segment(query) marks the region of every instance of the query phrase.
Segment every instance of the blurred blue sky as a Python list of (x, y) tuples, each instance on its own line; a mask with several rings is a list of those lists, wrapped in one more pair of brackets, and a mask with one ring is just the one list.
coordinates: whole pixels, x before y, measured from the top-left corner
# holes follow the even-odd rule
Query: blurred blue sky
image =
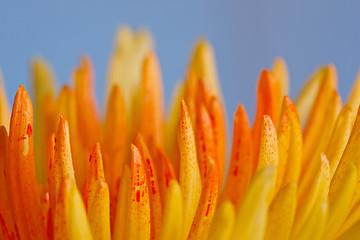
[(156, 48), (162, 69), (166, 101), (168, 102), (175, 83), (183, 76), (193, 45), (198, 37), (206, 37), (212, 44), (215, 50), (219, 74), (230, 120), (238, 103), (244, 103), (251, 119), (254, 115), (256, 84), (261, 69), (270, 68), (273, 60), (277, 56), (284, 57), (289, 67), (291, 80), (291, 97), (295, 96), (298, 89), (309, 74), (319, 65), (332, 62), (338, 69), (340, 94), (345, 98), (360, 65), (360, 2), (352, 1), (228, 1), (187, 1), (119, 1), (65, 1), (26, 1), (20, 5), (10, 1), (0, 1), (0, 67), (3, 73), (9, 98), (12, 103), (18, 85), (22, 84), (29, 88), (29, 60), (35, 55), (41, 55), (50, 62), (60, 83), (68, 83), (71, 71), (77, 63), (79, 55), (86, 54), (92, 58), (95, 68), (98, 99), (103, 99), (105, 73), (113, 43), (114, 32), (118, 25), (125, 23), (134, 28), (143, 27), (149, 28), (155, 38)]

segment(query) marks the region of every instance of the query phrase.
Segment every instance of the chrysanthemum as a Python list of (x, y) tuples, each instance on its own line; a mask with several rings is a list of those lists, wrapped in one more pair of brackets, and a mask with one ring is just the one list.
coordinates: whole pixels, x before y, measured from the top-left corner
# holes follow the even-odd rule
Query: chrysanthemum
[(125, 27), (117, 33), (114, 50), (109, 63), (106, 90), (106, 108), (104, 116), (100, 116), (94, 89), (94, 76), (91, 60), (84, 56), (73, 72), (71, 86), (65, 86), (57, 93), (55, 78), (48, 64), (42, 59), (33, 59), (31, 68), (34, 110), (28, 94), (24, 87), (20, 86), (15, 97), (11, 117), (4, 88), (0, 85), (0, 239), (212, 239), (360, 239), (360, 115), (357, 111), (360, 100), (360, 73), (344, 106), (337, 91), (337, 78), (335, 66), (327, 65), (317, 69), (307, 82), (294, 103), (287, 95), (289, 78), (285, 62), (280, 58), (275, 60), (272, 69), (261, 71), (258, 83), (256, 116), (251, 126), (244, 107), (239, 105), (234, 115), (231, 151), (228, 155), (226, 118), (212, 48), (205, 39), (197, 43), (183, 81), (177, 85), (167, 120), (165, 114), (160, 66), (153, 48), (150, 34), (146, 32), (133, 32)]

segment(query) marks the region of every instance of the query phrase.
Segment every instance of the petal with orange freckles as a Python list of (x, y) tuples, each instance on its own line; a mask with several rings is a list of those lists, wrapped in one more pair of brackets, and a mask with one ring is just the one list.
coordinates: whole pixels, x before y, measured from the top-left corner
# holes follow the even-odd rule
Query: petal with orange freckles
[(4, 165), (7, 163), (8, 141), (8, 135), (5, 126), (1, 126), (0, 129), (0, 193), (1, 191), (0, 198), (0, 224), (1, 228), (0, 233), (0, 239), (15, 239), (16, 234), (14, 221), (13, 216), (11, 210), (11, 204), (9, 196), (6, 173), (5, 169), (8, 168)]
[(187, 107), (183, 100), (180, 107), (180, 115), (178, 133), (178, 139), (180, 154), (180, 185), (182, 190), (183, 196), (184, 217), (183, 228), (183, 238), (186, 238), (188, 236), (196, 211), (200, 197), (201, 193), (201, 180), (196, 153), (195, 140), (194, 134), (190, 117)]
[(211, 225), (210, 231), (208, 235), (208, 240), (226, 240), (230, 239), (230, 238), (233, 228), (235, 220), (235, 209), (233, 205), (230, 201), (223, 201), (218, 208), (215, 213), (214, 218)]
[(142, 69), (142, 98), (140, 122), (139, 127), (139, 132), (143, 135), (145, 142), (153, 141), (156, 146), (162, 147), (164, 142), (164, 107), (163, 90), (161, 73), (160, 68), (156, 54), (152, 50), (146, 54), (143, 62)]
[(143, 162), (141, 154), (139, 150), (135, 145), (131, 145), (132, 154), (131, 161), (131, 180), (129, 192), (128, 221), (128, 230), (127, 239), (135, 240), (136, 239), (150, 239), (151, 234), (150, 209), (150, 203), (148, 189), (148, 184), (146, 178), (146, 171)]
[(127, 219), (129, 202), (128, 201), (129, 192), (131, 176), (130, 169), (128, 165), (124, 165), (119, 188), (119, 196), (117, 200), (117, 205), (114, 220), (112, 239), (117, 240), (126, 239), (127, 229), (127, 223), (128, 223)]
[(263, 239), (265, 231), (267, 214), (268, 204), (268, 200), (270, 193), (272, 179), (274, 178), (275, 168), (272, 164), (263, 168), (256, 172), (250, 184), (248, 189), (245, 194), (243, 201), (239, 208), (238, 213), (235, 219), (234, 229), (230, 239), (236, 240), (237, 239), (246, 239), (259, 240)]
[(208, 160), (209, 164), (209, 167), (206, 179), (199, 202), (199, 206), (198, 206), (188, 238), (189, 239), (206, 239), (208, 235), (214, 215), (216, 207), (219, 187), (218, 186), (219, 182), (219, 178), (218, 169), (217, 165), (213, 159), (209, 158)]
[(219, 188), (223, 187), (222, 186), (224, 176), (226, 156), (226, 145), (227, 141), (226, 132), (226, 121), (224, 109), (221, 103), (218, 98), (214, 96), (210, 98), (209, 103), (208, 111), (212, 122), (214, 138), (215, 142), (215, 156), (214, 160), (217, 162), (219, 171)]
[(255, 152), (254, 156), (257, 160), (259, 153), (261, 137), (261, 132), (263, 120), (263, 115), (269, 115), (276, 127), (278, 123), (278, 111), (279, 113), (278, 106), (278, 85), (275, 77), (272, 73), (267, 70), (263, 70), (260, 75), (258, 83), (257, 92), (257, 105), (256, 114), (252, 130), (252, 135), (254, 144), (254, 148)]
[(222, 201), (230, 200), (233, 204), (236, 210), (238, 209), (246, 190), (249, 183), (251, 179), (254, 167), (253, 158), (253, 148), (251, 135), (251, 131), (247, 115), (245, 110), (243, 106), (239, 105), (235, 114), (234, 120), (233, 135), (231, 158), (228, 172), (222, 196)]
[(95, 145), (99, 141), (100, 133), (100, 128), (97, 105), (94, 89), (94, 76), (92, 64), (89, 58), (83, 57), (78, 68), (74, 72), (74, 77), (75, 93), (77, 109), (78, 128), (79, 130), (80, 139), (83, 145), (88, 149)]
[(139, 150), (141, 154), (141, 158), (143, 162), (143, 166), (146, 174), (146, 178), (148, 189), (149, 198), (151, 215), (150, 214), (151, 230), (151, 239), (156, 239), (159, 235), (162, 222), (162, 211), (160, 194), (159, 185), (157, 177), (157, 173), (152, 158), (141, 134), (137, 134), (134, 143)]
[(180, 186), (176, 180), (172, 179), (169, 183), (169, 186), (166, 197), (166, 201), (164, 211), (164, 216), (161, 231), (160, 240), (178, 240), (183, 239), (182, 235), (183, 235), (182, 229), (183, 225), (183, 198)]
[(215, 140), (213, 131), (212, 124), (209, 114), (203, 104), (199, 103), (196, 120), (196, 129), (195, 133), (197, 154), (200, 173), (201, 176), (202, 186), (204, 185), (209, 166), (208, 159), (210, 157), (215, 160)]
[(257, 167), (257, 171), (267, 166), (272, 165), (275, 167), (275, 171), (273, 175), (273, 179), (271, 180), (271, 184), (269, 192), (269, 201), (271, 201), (275, 193), (276, 181), (277, 181), (278, 161), (278, 149), (277, 136), (275, 128), (270, 117), (266, 115), (264, 117), (261, 135), (261, 140), (259, 156), (259, 161)]
[(91, 155), (90, 154), (89, 175), (85, 185), (83, 192), (83, 197), (87, 211), (89, 222), (90, 228), (94, 239), (111, 239), (110, 228), (110, 208), (109, 191), (107, 183), (106, 184), (104, 173), (102, 161), (102, 157), (99, 144), (96, 144)]
[(8, 179), (8, 187), (14, 219), (21, 239), (46, 239), (46, 231), (45, 224), (42, 217), (42, 212), (35, 170), (33, 142), (33, 108), (29, 97), (24, 87), (20, 86), (15, 97), (11, 118), (10, 127), (8, 151), (8, 160), (5, 166)]
[(285, 240), (289, 239), (290, 234), (295, 215), (297, 200), (297, 189), (295, 184), (289, 184), (281, 189), (274, 198), (268, 210), (268, 215), (266, 231), (264, 239), (267, 240), (273, 239), (278, 240)]

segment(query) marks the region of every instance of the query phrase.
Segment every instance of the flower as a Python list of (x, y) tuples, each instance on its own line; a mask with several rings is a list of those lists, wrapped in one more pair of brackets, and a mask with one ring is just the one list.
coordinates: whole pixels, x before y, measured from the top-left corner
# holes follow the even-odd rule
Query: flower
[(167, 121), (165, 115), (160, 65), (153, 49), (150, 34), (144, 31), (137, 32), (124, 28), (118, 32), (108, 70), (106, 95), (107, 105), (104, 118), (100, 116), (94, 90), (93, 66), (89, 57), (83, 57), (73, 72), (73, 86), (63, 86), (57, 95), (55, 77), (45, 60), (37, 58), (32, 61), (31, 69), (34, 107), (25, 88), (20, 86), (15, 96), (11, 117), (2, 81), (0, 87), (0, 207), (1, 239), (263, 239), (359, 239), (360, 209), (360, 112), (356, 113), (360, 100), (360, 72), (349, 98), (343, 106), (337, 90), (337, 78), (335, 66), (327, 65), (317, 69), (307, 82), (294, 103), (288, 96), (289, 78), (285, 62), (280, 58), (275, 59), (272, 69), (262, 71), (258, 81), (256, 114), (251, 127), (245, 108), (240, 104), (235, 112), (229, 165), (227, 170), (227, 122), (212, 48), (206, 40), (200, 40), (196, 45), (184, 79), (177, 85)]

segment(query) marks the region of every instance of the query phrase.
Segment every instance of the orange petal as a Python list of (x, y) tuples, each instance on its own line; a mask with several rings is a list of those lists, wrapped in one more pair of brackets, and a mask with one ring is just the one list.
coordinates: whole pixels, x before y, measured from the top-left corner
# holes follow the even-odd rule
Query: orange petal
[(197, 209), (191, 229), (189, 234), (188, 239), (206, 239), (208, 235), (215, 212), (218, 194), (218, 189), (219, 177), (218, 173), (217, 164), (209, 157), (209, 167), (207, 177), (202, 192), (199, 202), (199, 205)]
[(212, 122), (215, 144), (215, 148), (216, 154), (214, 160), (218, 163), (219, 179), (219, 187), (222, 187), (222, 182), (223, 182), (225, 166), (226, 154), (226, 123), (224, 110), (222, 105), (218, 98), (213, 96), (210, 99), (208, 111)]
[(88, 57), (81, 58), (80, 66), (76, 69), (74, 73), (75, 91), (77, 110), (78, 125), (80, 137), (83, 144), (88, 150), (98, 142), (99, 138), (100, 130), (99, 119), (97, 111), (97, 106), (94, 89), (94, 76), (92, 64)]
[(210, 156), (212, 159), (216, 159), (215, 152), (215, 141), (213, 132), (212, 123), (209, 115), (205, 107), (202, 103), (199, 103), (197, 114), (196, 123), (196, 129), (195, 133), (197, 146), (197, 154), (200, 173), (201, 177), (202, 185), (204, 185), (209, 164), (208, 159)]
[(33, 111), (30, 99), (24, 87), (20, 86), (15, 97), (11, 118), (9, 140), (7, 170), (9, 195), (11, 200), (14, 219), (21, 239), (46, 239), (46, 231), (45, 224), (42, 218), (42, 212), (35, 170), (33, 142)]
[(11, 210), (11, 204), (7, 187), (6, 169), (5, 164), (7, 163), (8, 141), (8, 135), (5, 126), (1, 126), (0, 129), (0, 193), (1, 191), (0, 198), (0, 227), (1, 225), (0, 238), (3, 239), (15, 239), (15, 235), (19, 238), (16, 233), (15, 228), (13, 216)]
[(255, 152), (254, 156), (257, 160), (259, 154), (261, 134), (262, 124), (264, 115), (269, 115), (276, 127), (278, 123), (278, 83), (275, 76), (271, 72), (267, 70), (263, 70), (260, 75), (257, 92), (257, 107), (256, 114), (252, 130), (252, 135), (254, 143)]
[(110, 93), (104, 127), (104, 134), (102, 144), (105, 178), (109, 185), (110, 197), (111, 224), (113, 224), (116, 208), (118, 193), (123, 166), (127, 161), (128, 150), (127, 149), (127, 136), (125, 103), (119, 87), (115, 84), (114, 84)]
[(131, 165), (131, 179), (129, 196), (128, 223), (128, 232), (127, 239), (135, 240), (136, 239), (150, 239), (151, 228), (150, 211), (150, 205), (148, 189), (148, 184), (146, 178), (146, 172), (141, 155), (140, 151), (135, 145), (131, 145), (132, 154)]
[(162, 208), (164, 209), (166, 200), (167, 193), (169, 186), (170, 181), (174, 179), (176, 179), (175, 173), (172, 165), (169, 159), (165, 153), (160, 149), (157, 149), (157, 154), (156, 158), (154, 158), (155, 165), (157, 166), (157, 174), (159, 185), (161, 201)]
[(141, 154), (141, 158), (143, 161), (143, 166), (146, 173), (146, 180), (148, 184), (148, 189), (150, 204), (151, 216), (150, 214), (151, 230), (151, 239), (155, 239), (159, 236), (162, 223), (162, 211), (160, 194), (159, 185), (157, 177), (157, 173), (151, 156), (149, 152), (148, 148), (143, 139), (141, 134), (137, 134), (134, 143), (138, 148)]
[(251, 132), (247, 115), (245, 110), (243, 106), (239, 105), (235, 114), (234, 120), (232, 148), (230, 164), (228, 173), (222, 196), (222, 201), (229, 200), (233, 203), (237, 210), (244, 195), (251, 178), (252, 174), (254, 170), (253, 153), (253, 147), (252, 143)]
[(139, 130), (146, 142), (153, 141), (155, 146), (163, 147), (164, 141), (164, 104), (163, 93), (162, 80), (160, 68), (157, 57), (155, 52), (150, 51), (145, 57), (142, 68), (142, 91), (143, 96), (142, 103), (142, 110), (141, 115), (139, 119), (140, 121)]
[(280, 122), (278, 132), (278, 147), (279, 151), (278, 162), (278, 174), (276, 184), (276, 192), (280, 189), (285, 172), (286, 168), (289, 151), (289, 145), (291, 133), (291, 128), (290, 121), (288, 115), (286, 111), (283, 111), (280, 118)]

